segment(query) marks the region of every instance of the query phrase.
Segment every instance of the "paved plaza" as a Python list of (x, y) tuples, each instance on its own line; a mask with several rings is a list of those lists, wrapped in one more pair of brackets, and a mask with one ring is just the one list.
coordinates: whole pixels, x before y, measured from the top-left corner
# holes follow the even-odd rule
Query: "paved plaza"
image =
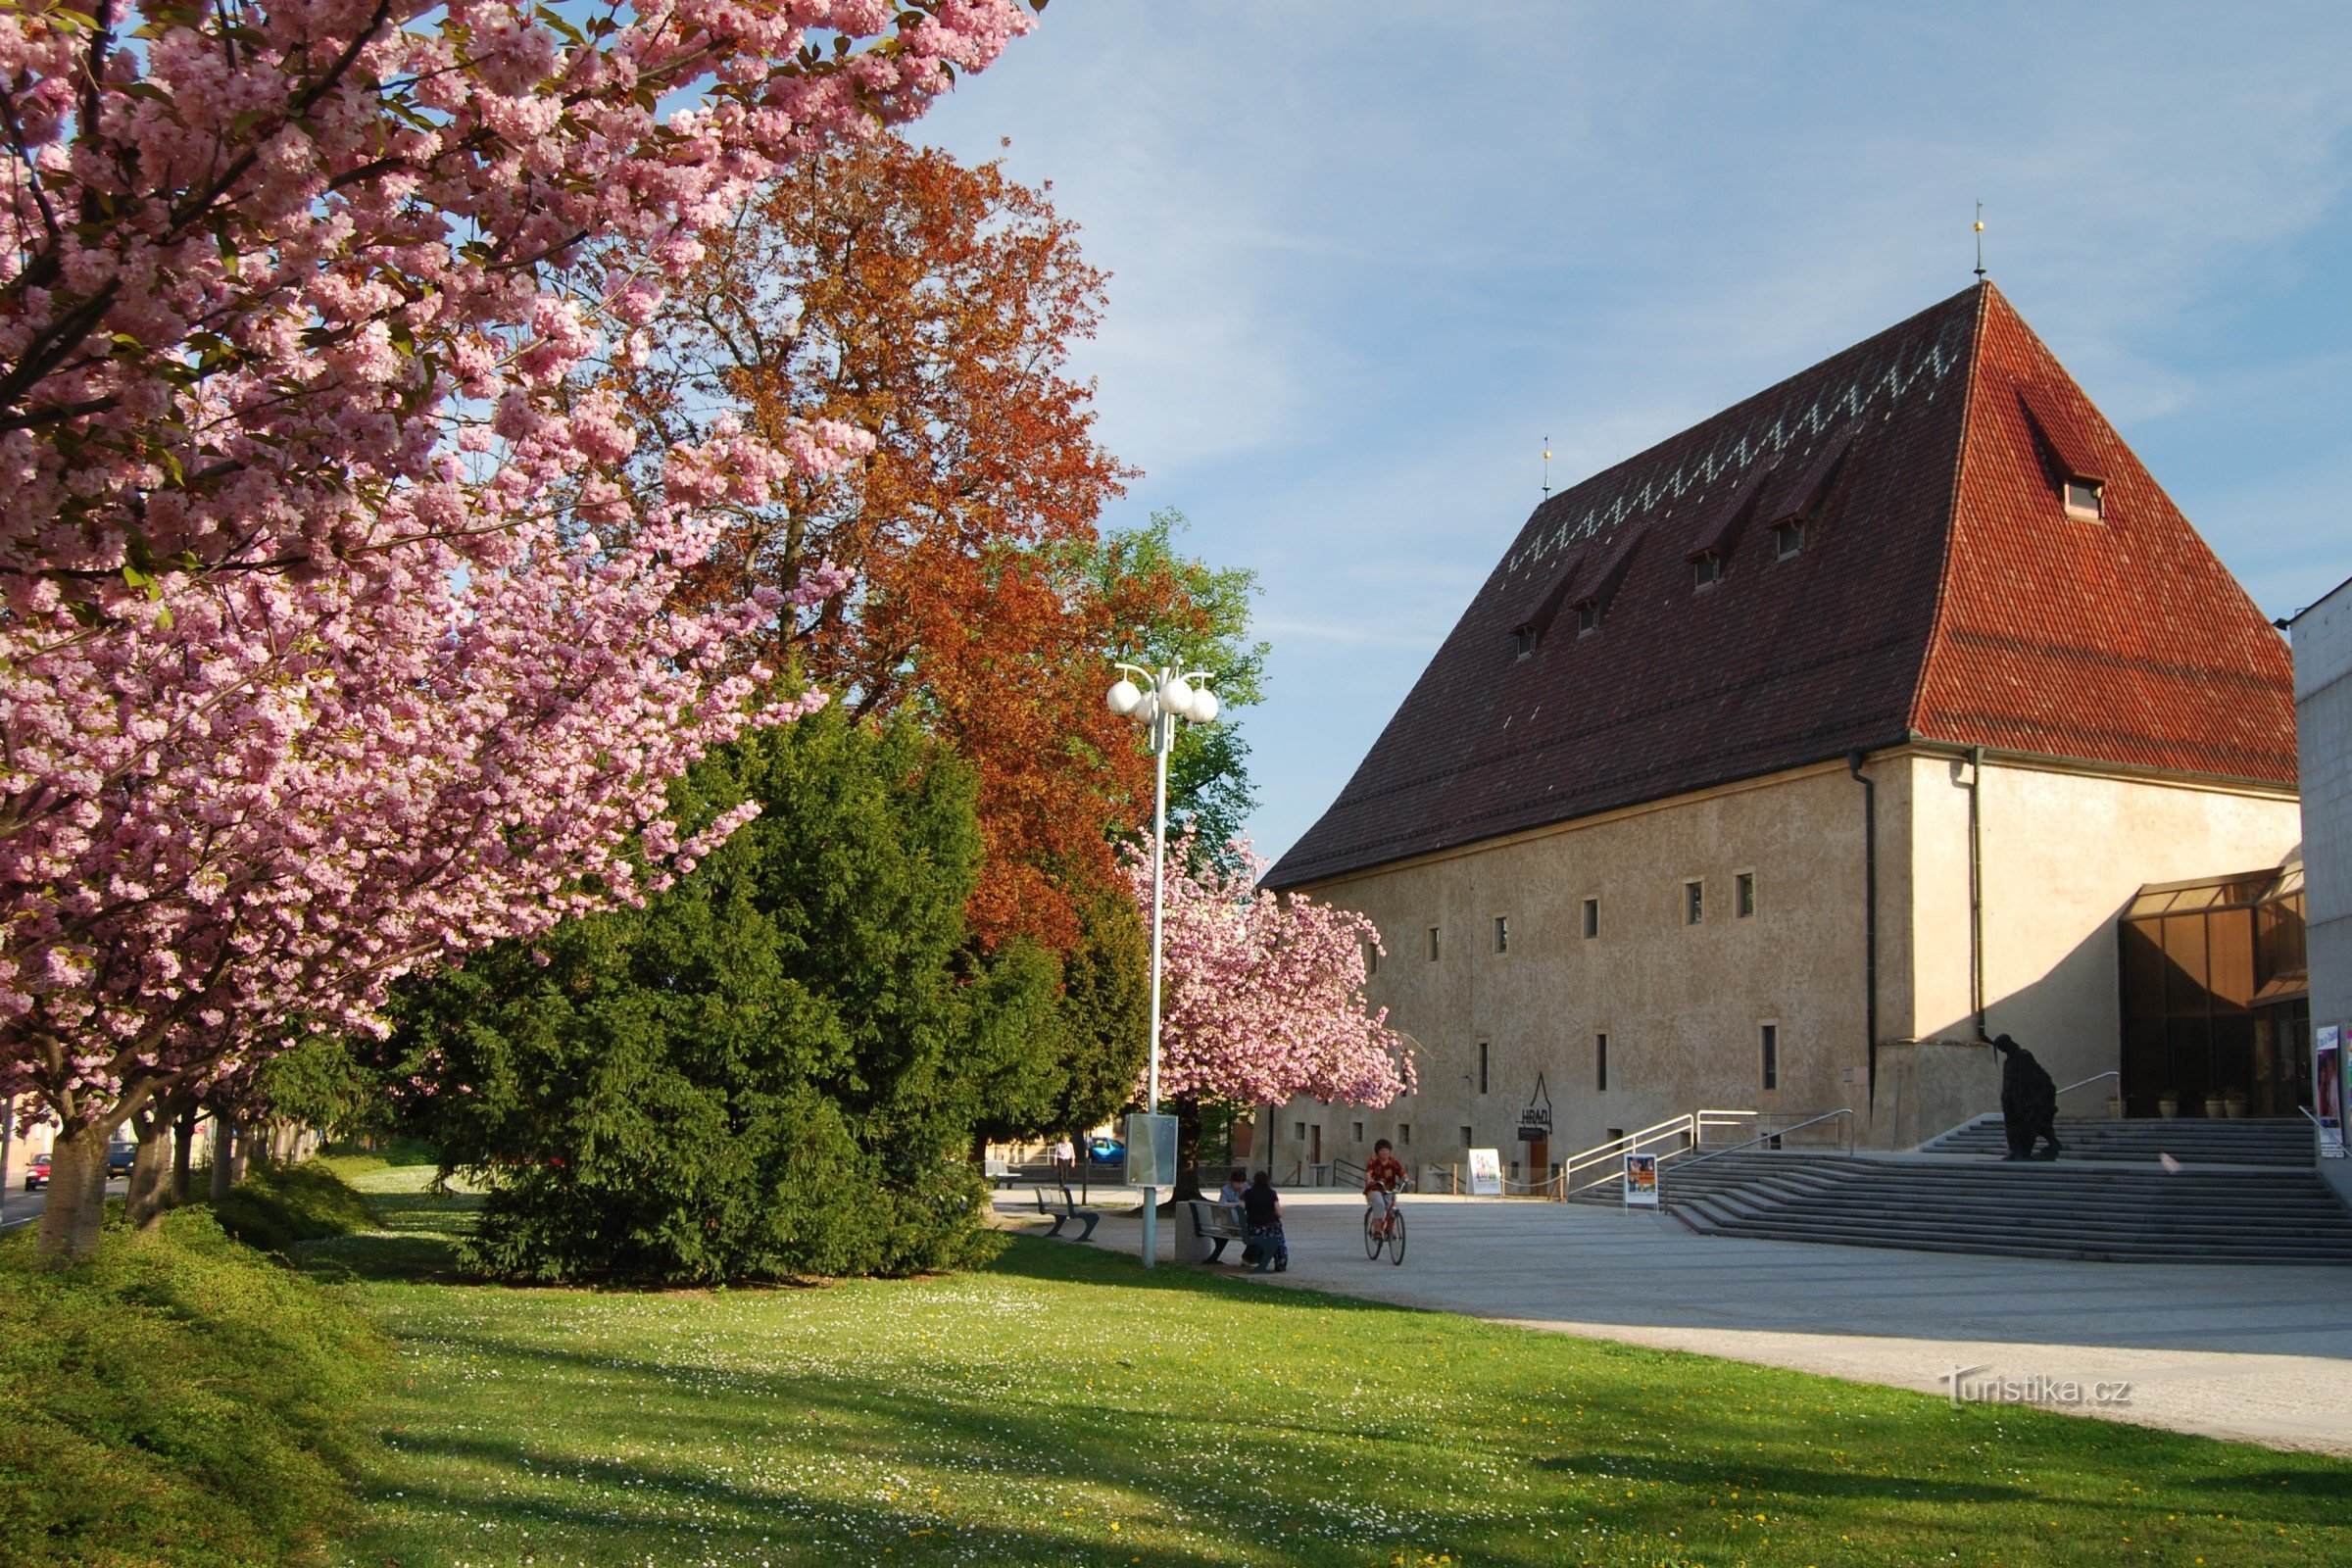
[[(1350, 1193), (1284, 1193), (1293, 1262), (1288, 1274), (1250, 1278), (1614, 1341), (1686, 1350), (1947, 1395), (1956, 1366), (1973, 1386), (1993, 1378), (2066, 1384), (2130, 1383), (2129, 1403), (2079, 1406), (2083, 1412), (2186, 1432), (2352, 1455), (2352, 1268), (2213, 1267), (2052, 1261), (1699, 1237), (1667, 1216), (1543, 1202), (1408, 1196), (1409, 1253), (1400, 1267), (1363, 1257), (1359, 1199)], [(1111, 1210), (1097, 1233), (1097, 1245), (1136, 1251), (1140, 1227), (1133, 1213)], [(999, 1210), (1009, 1221), (1034, 1212), (1004, 1194)], [(1161, 1221), (1158, 1254), (1171, 1258), (1175, 1221)], [(1135, 1201), (1131, 1193), (1099, 1195), (1106, 1204)]]

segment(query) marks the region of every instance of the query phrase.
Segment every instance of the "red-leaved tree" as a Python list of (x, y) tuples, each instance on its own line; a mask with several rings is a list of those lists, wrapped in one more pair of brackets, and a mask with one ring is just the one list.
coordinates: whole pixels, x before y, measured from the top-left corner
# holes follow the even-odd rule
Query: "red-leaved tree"
[[(726, 425), (662, 456), (654, 504), (579, 476), (625, 461), (637, 436), (616, 403), (571, 384), (602, 334), (625, 340), (659, 308), (663, 270), (688, 267), (752, 187), (828, 139), (906, 119), (1029, 24), (1013, 0), (698, 0), (653, 9), (404, 0), (258, 0), (69, 7), (0, 3), (0, 208), (11, 230), (0, 270), (0, 1096), (31, 1095), (63, 1120), (43, 1247), (76, 1254), (93, 1244), (106, 1138), (154, 1096), (216, 1078), (302, 1027), (367, 1025), (390, 979), (438, 956), (536, 930), (685, 868), (734, 821), (686, 844), (664, 817), (665, 785), (711, 743), (799, 710), (724, 653), (794, 611), (775, 592), (687, 614), (670, 609), (678, 581), (710, 548), (714, 506), (759, 503), (792, 472), (836, 466), (867, 445), (845, 426), (803, 425), (758, 438)], [(615, 235), (645, 246), (644, 269), (583, 276), (583, 259)], [(606, 551), (595, 532), (627, 515), (626, 543)], [(819, 599), (841, 580), (818, 570), (799, 598)]]

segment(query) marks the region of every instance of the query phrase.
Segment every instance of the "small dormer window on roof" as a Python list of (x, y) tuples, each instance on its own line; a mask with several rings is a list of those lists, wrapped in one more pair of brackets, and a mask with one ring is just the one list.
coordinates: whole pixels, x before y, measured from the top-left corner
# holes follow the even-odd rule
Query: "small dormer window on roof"
[(2070, 477), (2065, 480), (2063, 493), (2064, 509), (2068, 516), (2082, 520), (2101, 520), (2103, 516), (2103, 484), (2091, 478)]
[(1802, 519), (1789, 519), (1779, 524), (1773, 530), (1777, 560), (1788, 560), (1800, 554), (1804, 547), (1804, 523)]
[(1523, 624), (1514, 628), (1513, 633), (1516, 660), (1523, 661), (1532, 658), (1539, 641), (1539, 633), (1535, 625)]
[(1589, 600), (1579, 603), (1576, 607), (1578, 636), (1586, 636), (1594, 633), (1597, 629), (1599, 618), (1599, 610), (1596, 603)]
[(1701, 590), (1713, 588), (1720, 582), (1723, 572), (1721, 556), (1713, 551), (1697, 555), (1692, 561), (1694, 586)]

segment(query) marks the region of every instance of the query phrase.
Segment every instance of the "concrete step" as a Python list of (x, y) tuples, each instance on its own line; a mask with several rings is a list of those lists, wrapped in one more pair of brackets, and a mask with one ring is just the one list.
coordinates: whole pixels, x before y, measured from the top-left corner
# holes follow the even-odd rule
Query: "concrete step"
[[(2068, 1158), (2154, 1163), (2165, 1153), (2184, 1163), (2310, 1165), (2317, 1156), (2310, 1125), (2303, 1118), (2176, 1119), (2129, 1119), (2061, 1117), (2055, 1130)], [(2006, 1152), (2003, 1122), (1996, 1112), (1922, 1145), (1921, 1152), (1996, 1156)]]
[(2151, 1261), (2352, 1264), (2352, 1213), (2315, 1174), (2300, 1170), (2207, 1169), (2177, 1174), (2102, 1168), (2095, 1164), (2025, 1164), (1897, 1156), (1798, 1155), (1745, 1151), (1691, 1166), (1679, 1181), (1670, 1164), (1661, 1177), (1667, 1203), (1691, 1228), (1708, 1234), (1940, 1251)]

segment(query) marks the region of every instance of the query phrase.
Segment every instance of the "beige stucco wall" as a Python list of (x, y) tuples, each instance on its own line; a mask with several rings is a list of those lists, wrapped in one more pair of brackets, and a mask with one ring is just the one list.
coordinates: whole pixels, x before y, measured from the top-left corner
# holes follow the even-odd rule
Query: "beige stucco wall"
[[(1554, 1109), (1551, 1160), (1601, 1141), (1611, 1127), (1632, 1130), (1697, 1106), (1821, 1108), (1860, 1103), (1861, 1090), (1843, 1081), (1866, 1057), (1862, 999), (1862, 792), (1841, 767), (1826, 765), (1320, 885), (1313, 895), (1371, 915), (1390, 950), (1367, 990), (1420, 1045), (1421, 1093), (1381, 1111), (1299, 1102), (1276, 1117), (1275, 1164), (1286, 1178), (1309, 1145), (1294, 1137), (1298, 1122), (1324, 1126), (1324, 1154), (1361, 1160), (1372, 1139), (1413, 1129), (1405, 1155), (1416, 1165), (1459, 1160), (1468, 1145), (1500, 1147), (1507, 1162), (1526, 1153), (1514, 1134), (1541, 1072)], [(1780, 1089), (1762, 1091), (1760, 1025), (1780, 1026)], [(1683, 885), (1702, 880), (1705, 916), (1696, 927), (1683, 921)], [(1735, 877), (1756, 874), (1756, 913), (1735, 916)], [(1610, 1036), (1608, 1090), (1596, 1089), (1594, 1038)], [(1600, 898), (1600, 936), (1581, 937), (1582, 902)], [(1478, 1045), (1490, 1048), (1487, 1094), (1477, 1092)], [(1509, 951), (1494, 951), (1494, 917), (1509, 917)], [(1427, 959), (1427, 928), (1441, 929), (1440, 959)]]
[[(2065, 1086), (2117, 1067), (2120, 1035), (2117, 918), (2140, 886), (2277, 865), (2298, 852), (2299, 805), (2290, 793), (2160, 780), (2004, 760), (1987, 759), (1980, 787), (1986, 1031), (2013, 1035)], [(1970, 1041), (1976, 1035), (1970, 1001), (1969, 760), (1931, 753), (1887, 763), (1908, 771), (1904, 961), (1890, 977), (1887, 1039)], [(1982, 1047), (1928, 1045), (1882, 1054), (1880, 1122), (1889, 1144), (1912, 1144), (1997, 1102), (1997, 1067)], [(2099, 1114), (2106, 1099), (2103, 1087), (2081, 1091), (2061, 1106), (2067, 1113)]]
[[(1323, 1156), (1362, 1160), (1376, 1137), (1398, 1138), (1409, 1164), (1446, 1164), (1481, 1145), (1523, 1159), (1515, 1128), (1541, 1072), (1554, 1111), (1550, 1160), (1699, 1106), (1811, 1112), (1852, 1106), (1865, 1143), (1903, 1148), (1993, 1105), (1997, 1081), (1971, 1015), (1967, 760), (1909, 747), (1873, 758), (1867, 768), (1878, 787), (1881, 1043), (1877, 1102), (1869, 1094), (1864, 993), (1863, 792), (1840, 763), (1808, 768), (1331, 881), (1307, 891), (1373, 917), (1389, 950), (1367, 991), (1418, 1044), (1421, 1093), (1379, 1110), (1298, 1102), (1273, 1117), (1272, 1167), (1286, 1180), (1314, 1147), (1297, 1129), (1321, 1127)], [(1988, 1027), (2018, 1036), (2065, 1084), (2116, 1066), (2119, 1037), (2114, 918), (2139, 885), (2276, 864), (2297, 846), (2297, 803), (2287, 794), (2180, 784), (1992, 760), (1981, 784)], [(1762, 1090), (1760, 1030), (1767, 1021), (1780, 1028), (1780, 1088)], [(1755, 914), (1734, 914), (1736, 876), (1755, 873)], [(1683, 884), (1703, 881), (1704, 919), (1685, 923)], [(1608, 1089), (1595, 1087), (1594, 1037), (1610, 1036)], [(1601, 899), (1600, 936), (1581, 937), (1582, 901)], [(1509, 917), (1509, 950), (1494, 951), (1494, 916)], [(1489, 1050), (1486, 1093), (1477, 1084), (1479, 1045)], [(1427, 958), (1427, 929), (1441, 931), (1439, 959)]]

